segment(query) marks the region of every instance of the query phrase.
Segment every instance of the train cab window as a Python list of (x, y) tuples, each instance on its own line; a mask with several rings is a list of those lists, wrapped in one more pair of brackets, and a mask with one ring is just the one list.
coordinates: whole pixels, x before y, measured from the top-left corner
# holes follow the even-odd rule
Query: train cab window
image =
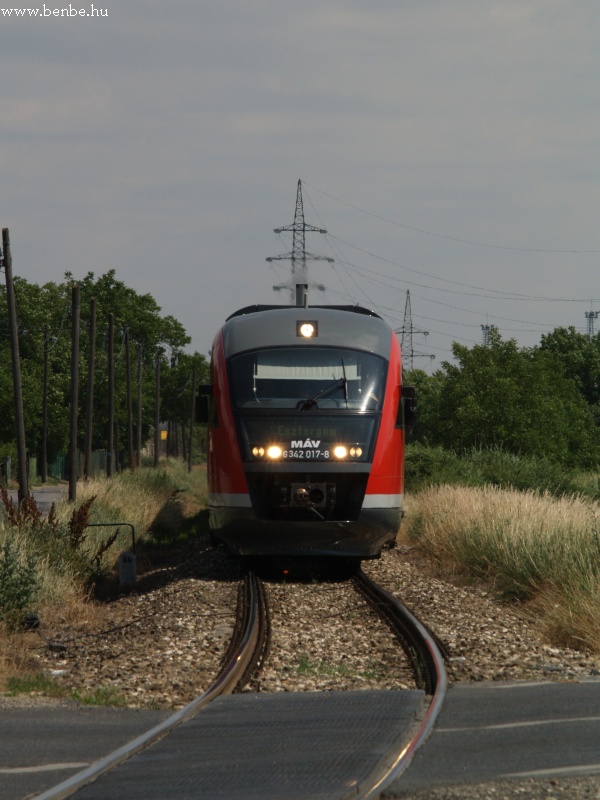
[(230, 365), (231, 382), (234, 401), (238, 408), (251, 408), (259, 410), (285, 409), (308, 412), (320, 409), (331, 411), (339, 410), (374, 411), (381, 409), (387, 364), (384, 359), (366, 352), (334, 348), (312, 347), (288, 347), (254, 351), (232, 358)]

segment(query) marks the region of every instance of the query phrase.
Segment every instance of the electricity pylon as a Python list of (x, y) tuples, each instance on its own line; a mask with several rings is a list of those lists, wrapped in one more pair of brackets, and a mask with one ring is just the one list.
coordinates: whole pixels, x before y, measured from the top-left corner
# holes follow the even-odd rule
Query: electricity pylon
[(305, 232), (315, 232), (326, 234), (326, 230), (306, 223), (304, 217), (301, 182), (299, 178), (297, 188), (296, 206), (294, 217), (294, 222), (290, 225), (274, 229), (275, 234), (292, 231), (293, 235), (292, 251), (281, 255), (266, 258), (268, 262), (283, 260), (290, 260), (292, 264), (291, 275), (288, 281), (273, 287), (276, 292), (285, 289), (289, 290), (292, 304), (296, 302), (297, 295), (296, 286), (303, 285), (323, 292), (325, 288), (322, 284), (311, 283), (309, 280), (307, 262), (320, 260), (332, 263), (335, 259), (307, 253), (305, 246)]
[(487, 324), (483, 325), (482, 323), (481, 327), (482, 331), (482, 343), (485, 348), (489, 345), (489, 336), (490, 332), (494, 326)]
[(436, 355), (416, 352), (414, 348), (414, 336), (419, 335), (428, 336), (430, 332), (413, 327), (410, 297), (410, 293), (407, 289), (403, 326), (394, 332), (401, 334), (401, 347), (403, 358), (403, 363), (408, 362), (410, 371), (414, 365), (414, 358), (419, 357), (425, 357), (433, 360)]
[(593, 339), (594, 335), (594, 320), (597, 319), (600, 312), (596, 311), (590, 311), (588, 312), (584, 312), (587, 320), (587, 335), (589, 340)]

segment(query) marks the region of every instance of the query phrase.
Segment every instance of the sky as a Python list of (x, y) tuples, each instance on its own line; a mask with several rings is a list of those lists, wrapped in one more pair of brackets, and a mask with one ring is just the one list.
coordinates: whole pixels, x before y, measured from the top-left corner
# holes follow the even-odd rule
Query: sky
[(252, 303), (288, 303), (288, 296), (271, 288), (290, 279), (290, 261), (265, 261), (292, 249), (291, 235), (273, 229), (293, 224), (298, 180), (302, 181), (305, 221), (329, 232), (306, 234), (307, 251), (336, 260), (310, 263), (311, 279), (327, 288), (309, 292), (309, 303), (358, 303), (378, 311), (394, 330), (404, 325), (407, 291), (411, 294), (413, 366), (432, 371), (451, 358), (454, 340), (470, 347), (483, 342), (482, 326), (493, 325), (524, 348), (539, 344), (540, 336), (561, 325), (587, 332), (586, 312), (600, 310), (600, 46), (600, 4), (595, 0), (305, 0), (302, 4), (285, 0), (99, 0), (95, 3), (32, 3), (0, 9), (0, 226), (9, 228), (14, 274), (33, 282), (61, 281), (66, 270), (78, 277), (115, 268), (117, 278), (141, 293), (152, 293), (164, 313), (177, 317), (192, 338), (189, 350), (207, 354), (216, 331), (231, 312)]

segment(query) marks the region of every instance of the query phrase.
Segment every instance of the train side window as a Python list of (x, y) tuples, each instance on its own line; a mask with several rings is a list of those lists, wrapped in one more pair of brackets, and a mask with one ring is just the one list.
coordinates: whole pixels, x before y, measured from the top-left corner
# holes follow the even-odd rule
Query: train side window
[(414, 386), (407, 386), (403, 385), (401, 388), (396, 424), (396, 426), (406, 429), (410, 429), (416, 424), (417, 418), (417, 412), (416, 389)]

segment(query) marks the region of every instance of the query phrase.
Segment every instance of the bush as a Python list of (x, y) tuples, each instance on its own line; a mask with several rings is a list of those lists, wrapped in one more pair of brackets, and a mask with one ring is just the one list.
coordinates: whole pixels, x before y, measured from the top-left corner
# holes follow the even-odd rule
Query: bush
[(0, 620), (4, 621), (12, 627), (16, 625), (37, 594), (36, 560), (30, 555), (24, 561), (20, 558), (16, 548), (9, 543), (5, 543), (0, 553)]
[[(583, 492), (584, 488), (575, 471), (547, 459), (533, 456), (519, 456), (497, 448), (468, 451), (462, 454), (436, 447), (415, 443), (407, 446), (405, 454), (405, 475), (407, 491), (415, 492), (426, 486), (450, 484), (468, 487), (491, 485), (503, 488), (549, 492), (556, 496)], [(597, 497), (597, 490), (592, 483), (586, 494)]]
[(461, 458), (455, 453), (438, 446), (434, 447), (417, 443), (407, 445), (405, 452), (405, 473), (406, 489), (411, 492), (415, 492), (427, 485), (457, 484), (467, 486), (476, 486), (481, 484), (482, 480), (481, 476), (469, 461)]

